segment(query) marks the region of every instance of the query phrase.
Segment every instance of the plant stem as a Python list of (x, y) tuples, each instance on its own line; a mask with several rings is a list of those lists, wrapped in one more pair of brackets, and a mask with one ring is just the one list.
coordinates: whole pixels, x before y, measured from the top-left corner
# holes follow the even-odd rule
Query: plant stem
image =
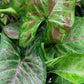
[(44, 47), (44, 43), (41, 43), (41, 47), (43, 54), (45, 61), (48, 61), (46, 54)]

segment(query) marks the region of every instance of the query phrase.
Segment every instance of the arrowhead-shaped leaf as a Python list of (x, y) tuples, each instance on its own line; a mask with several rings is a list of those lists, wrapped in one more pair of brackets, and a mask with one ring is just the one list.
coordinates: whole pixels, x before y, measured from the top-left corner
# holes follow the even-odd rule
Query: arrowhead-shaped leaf
[(84, 54), (71, 54), (67, 55), (61, 58), (61, 60), (53, 66), (53, 68), (51, 72), (58, 74), (60, 76), (61, 76), (66, 79), (72, 82), (73, 83), (77, 84), (84, 83)]
[[(38, 51), (38, 55), (34, 44), (34, 43), (26, 49), (24, 55), (26, 57), (20, 56), (20, 55), (16, 48), (15, 44), (13, 44), (13, 42), (9, 39), (8, 38), (4, 33), (2, 33), (0, 50), (0, 84), (45, 84), (46, 79), (46, 75), (45, 71), (46, 73), (45, 67), (39, 53), (39, 49)], [(22, 59), (20, 58), (23, 57)]]
[(25, 18), (27, 19), (25, 20), (24, 20), (23, 24), (20, 30), (20, 46), (24, 46), (23, 47), (27, 45), (32, 41), (35, 36), (37, 30), (39, 26), (43, 20), (46, 20), (47, 24), (46, 27), (47, 25), (47, 30), (44, 35), (44, 40), (48, 42), (48, 43), (51, 42), (52, 44), (52, 42), (56, 43), (59, 42), (63, 42), (66, 36), (65, 34), (69, 33), (68, 32), (68, 31), (73, 24), (74, 20), (74, 14), (75, 2), (77, 1), (73, 0), (74, 1), (69, 0), (69, 1), (64, 0), (58, 1), (60, 0), (31, 0), (33, 1), (29, 0), (28, 3), (28, 8), (27, 13)]
[(84, 18), (76, 18), (76, 19), (71, 31), (70, 32), (66, 40), (63, 44), (59, 44), (55, 46), (56, 51), (56, 55), (59, 56), (65, 55), (68, 54), (75, 53), (84, 54), (84, 22), (83, 24)]
[(60, 0), (62, 1), (58, 0), (49, 0), (49, 9), (50, 13), (48, 17), (47, 32), (45, 32), (45, 38), (48, 44), (50, 41), (50, 43), (54, 42), (55, 43), (60, 43), (64, 42), (64, 41), (66, 37), (68, 32), (72, 26), (74, 21), (74, 17), (75, 7), (75, 2), (77, 1), (73, 0)]
[(33, 1), (29, 0), (28, 3), (28, 8), (27, 13), (25, 18), (26, 18), (23, 23), (20, 29), (20, 39), (19, 37), (20, 41), (19, 39), (20, 43), (19, 41), (20, 46), (24, 47), (25, 46), (30, 44), (34, 38), (36, 34), (38, 28), (44, 19), (44, 17), (47, 17), (48, 15), (47, 11), (48, 13), (48, 2), (47, 4), (48, 0), (38, 0), (40, 1), (36, 0), (31, 0)]
[(70, 32), (67, 37), (66, 41), (62, 44), (56, 44), (55, 46), (53, 45), (49, 47), (46, 47), (45, 49), (46, 55), (48, 60), (51, 60), (57, 57), (58, 57), (69, 54), (76, 53), (80, 54), (84, 54), (84, 22), (83, 24), (84, 18), (82, 18), (76, 17), (75, 22)]

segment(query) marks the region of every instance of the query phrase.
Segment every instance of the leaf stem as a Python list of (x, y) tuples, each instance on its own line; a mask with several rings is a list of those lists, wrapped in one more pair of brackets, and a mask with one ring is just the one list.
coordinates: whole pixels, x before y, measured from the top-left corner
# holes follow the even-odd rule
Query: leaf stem
[(63, 57), (61, 56), (62, 57), (58, 57), (54, 59), (47, 61), (45, 63), (47, 67), (52, 67), (60, 61), (63, 60), (61, 58)]
[(44, 47), (44, 43), (41, 43), (41, 47), (43, 54), (45, 61), (48, 61), (46, 54)]

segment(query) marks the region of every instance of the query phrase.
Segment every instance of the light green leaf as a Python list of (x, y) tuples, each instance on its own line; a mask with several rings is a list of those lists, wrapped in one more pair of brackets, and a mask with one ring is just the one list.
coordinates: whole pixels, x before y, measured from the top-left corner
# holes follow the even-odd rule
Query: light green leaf
[(60, 76), (61, 76), (66, 79), (72, 82), (73, 83), (79, 83), (77, 84), (81, 83), (84, 83), (84, 63), (83, 65), (84, 61), (84, 54), (71, 54), (67, 55), (61, 58), (61, 61), (60, 61), (54, 65), (52, 71), (50, 72), (55, 73)]
[(39, 49), (37, 50), (33, 42), (31, 45), (33, 46), (30, 46), (25, 49), (23, 49), (24, 51), (24, 54), (21, 54), (21, 52), (23, 52), (22, 50), (20, 53), (20, 55), (16, 48), (15, 44), (9, 39), (8, 38), (3, 32), (1, 35), (1, 39), (0, 54), (0, 84), (45, 84), (46, 78), (46, 71), (42, 58), (41, 60), (41, 55), (39, 53)]
[(7, 14), (13, 16), (14, 18), (18, 18), (18, 14), (15, 9), (14, 9), (10, 7), (5, 9), (0, 9), (0, 13)]
[[(0, 23), (3, 23), (5, 26), (7, 23), (7, 17), (3, 14), (1, 14), (0, 19), (1, 20)], [(1, 18), (2, 17), (4, 18)]]

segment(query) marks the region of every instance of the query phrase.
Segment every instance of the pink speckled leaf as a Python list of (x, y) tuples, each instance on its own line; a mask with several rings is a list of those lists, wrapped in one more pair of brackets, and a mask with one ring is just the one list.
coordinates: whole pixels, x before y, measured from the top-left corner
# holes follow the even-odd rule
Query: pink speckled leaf
[(18, 39), (19, 33), (19, 28), (21, 23), (17, 22), (14, 22), (9, 24), (5, 26), (4, 27), (4, 31), (6, 35), (10, 38), (14, 39)]
[(17, 49), (16, 50), (16, 45), (3, 33), (2, 32), (1, 37), (0, 53), (0, 84), (45, 84), (46, 78), (46, 71), (43, 60), (41, 59), (40, 54), (37, 55), (37, 50), (38, 52), (39, 54), (39, 52), (40, 51), (35, 48), (36, 44), (34, 46), (34, 43), (30, 45), (33, 45), (28, 47), (27, 48), (24, 53), (25, 54), (20, 55)]

